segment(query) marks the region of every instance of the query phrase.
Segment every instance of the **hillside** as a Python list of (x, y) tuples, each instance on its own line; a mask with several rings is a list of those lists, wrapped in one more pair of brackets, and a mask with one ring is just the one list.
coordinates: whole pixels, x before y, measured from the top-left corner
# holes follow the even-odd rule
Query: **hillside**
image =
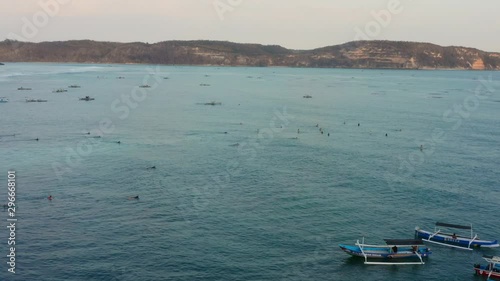
[(0, 42), (0, 62), (66, 62), (89, 63), (127, 63), (196, 65), (261, 66), (315, 67), (332, 68), (374, 68), (397, 69), (463, 69), (486, 70), (500, 70), (500, 53), (491, 53), (472, 48), (460, 47), (444, 47), (428, 43), (385, 41), (358, 41), (311, 50), (292, 50), (276, 45), (243, 44), (219, 41), (168, 41), (151, 44), (137, 42), (131, 43), (97, 42), (91, 40), (32, 43), (7, 40)]

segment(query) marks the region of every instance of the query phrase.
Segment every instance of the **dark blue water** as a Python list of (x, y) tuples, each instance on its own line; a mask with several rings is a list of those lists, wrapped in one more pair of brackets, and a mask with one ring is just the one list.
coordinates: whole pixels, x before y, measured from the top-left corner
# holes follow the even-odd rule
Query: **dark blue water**
[[(338, 248), (338, 243), (352, 243), (364, 237), (368, 243), (379, 244), (385, 238), (412, 238), (415, 226), (430, 229), (436, 221), (471, 224), (482, 239), (499, 239), (500, 97), (500, 74), (494, 72), (349, 70), (264, 68), (167, 67), (127, 65), (11, 64), (0, 67), (0, 96), (7, 96), (10, 101), (0, 105), (0, 197), (4, 203), (7, 197), (7, 170), (16, 170), (17, 180), (16, 275), (7, 272), (7, 211), (2, 213), (0, 280), (478, 280), (473, 274), (473, 264), (481, 261), (481, 254), (500, 254), (495, 248), (468, 252), (432, 246), (434, 253), (423, 266), (364, 266), (361, 260), (349, 257)], [(82, 86), (65, 93), (51, 92), (74, 84)], [(47, 99), (48, 103), (25, 103), (25, 97)], [(92, 102), (78, 101), (83, 96), (96, 97)], [(220, 106), (201, 105), (210, 101), (223, 102)], [(31, 87), (33, 91), (18, 91), (17, 87)], [(138, 89), (141, 84), (150, 84), (152, 88)], [(127, 200), (138, 194), (140, 200)]]

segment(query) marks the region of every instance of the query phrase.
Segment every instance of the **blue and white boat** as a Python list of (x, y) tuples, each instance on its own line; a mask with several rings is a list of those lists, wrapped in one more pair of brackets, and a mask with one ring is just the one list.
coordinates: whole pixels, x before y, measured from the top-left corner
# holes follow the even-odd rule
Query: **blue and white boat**
[[(490, 248), (495, 247), (500, 247), (498, 240), (483, 240), (479, 239), (478, 235), (474, 233), (472, 229), (472, 225), (468, 226), (452, 224), (437, 222), (434, 231), (429, 231), (423, 230), (418, 227), (415, 228), (415, 233), (416, 237), (422, 238), (422, 241), (450, 247), (471, 250), (475, 247), (486, 247)], [(447, 233), (442, 231), (439, 227), (450, 229), (470, 230), (470, 236), (460, 236), (453, 233)]]
[[(427, 257), (432, 253), (429, 248), (425, 247), (422, 240), (408, 239), (384, 239), (387, 245), (374, 245), (364, 244), (364, 238), (362, 244), (358, 241), (353, 245), (338, 244), (340, 248), (349, 255), (361, 257), (365, 259), (365, 264), (384, 265), (404, 265), (425, 264), (423, 258)], [(368, 261), (374, 259), (378, 261)]]
[(7, 103), (9, 100), (5, 97), (0, 97), (0, 103)]

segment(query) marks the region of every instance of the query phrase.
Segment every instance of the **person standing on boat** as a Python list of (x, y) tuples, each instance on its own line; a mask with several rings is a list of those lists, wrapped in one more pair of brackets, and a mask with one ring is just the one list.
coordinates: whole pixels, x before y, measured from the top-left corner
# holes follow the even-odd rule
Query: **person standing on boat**
[(392, 247), (393, 252), (396, 254), (398, 252), (398, 248), (396, 245)]

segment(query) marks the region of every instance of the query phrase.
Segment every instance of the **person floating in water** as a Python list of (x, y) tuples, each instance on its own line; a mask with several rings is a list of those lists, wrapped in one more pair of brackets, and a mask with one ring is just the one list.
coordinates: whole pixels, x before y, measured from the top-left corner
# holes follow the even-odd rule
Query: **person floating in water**
[(360, 125), (360, 123), (358, 123), (358, 128)]
[(146, 168), (149, 169), (156, 169), (156, 166), (151, 166), (153, 167)]
[(119, 144), (121, 144), (121, 141), (117, 141), (116, 143)]
[(34, 139), (37, 141), (39, 141), (39, 138)]
[(388, 135), (386, 132), (385, 136), (387, 137)]
[(319, 127), (319, 123), (318, 125), (317, 123), (315, 127)]
[(328, 138), (330, 135), (330, 133), (328, 133)]
[(297, 134), (300, 134), (300, 129), (298, 129), (297, 132)]
[(129, 196), (128, 200), (139, 200), (139, 195), (136, 196), (130, 197)]
[(420, 151), (423, 151), (423, 145), (420, 145)]
[(50, 195), (46, 198), (50, 201), (53, 199), (52, 195)]

